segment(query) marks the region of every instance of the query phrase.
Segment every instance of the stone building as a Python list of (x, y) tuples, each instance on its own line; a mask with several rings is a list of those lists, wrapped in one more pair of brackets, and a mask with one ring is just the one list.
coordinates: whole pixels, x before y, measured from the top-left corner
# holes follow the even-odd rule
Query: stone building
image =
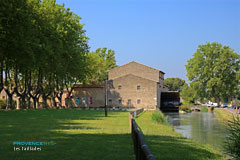
[(100, 107), (104, 107), (105, 105), (105, 96), (104, 85), (90, 85), (76, 84), (78, 85), (74, 85), (74, 89), (72, 95), (73, 95), (72, 99), (73, 103), (70, 105), (73, 105), (75, 107), (87, 108)]
[[(160, 107), (161, 91), (166, 90), (164, 84), (164, 72), (133, 61), (126, 64), (115, 68), (109, 71), (108, 75), (107, 92), (107, 105), (111, 107), (140, 108), (151, 109), (155, 109)], [(76, 107), (105, 107), (105, 92), (104, 85), (75, 85), (74, 87), (72, 101), (73, 99), (73, 106)]]
[(165, 73), (161, 71), (139, 63), (133, 61), (126, 64), (115, 68), (108, 72), (108, 78), (108, 105), (120, 107), (134, 108), (138, 108), (155, 109), (160, 107), (160, 102), (161, 92), (164, 87), (164, 75)]

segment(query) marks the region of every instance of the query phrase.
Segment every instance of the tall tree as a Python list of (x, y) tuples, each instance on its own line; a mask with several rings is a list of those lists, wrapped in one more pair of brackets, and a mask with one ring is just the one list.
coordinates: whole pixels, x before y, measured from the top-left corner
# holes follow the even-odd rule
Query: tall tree
[(182, 97), (185, 102), (190, 103), (194, 103), (194, 102), (197, 98), (197, 96), (195, 90), (194, 91), (193, 87), (189, 86), (186, 82), (182, 88), (182, 92), (181, 90), (180, 95)]
[(30, 97), (34, 103), (34, 108), (36, 108), (40, 97), (44, 100), (45, 107), (46, 105), (46, 101), (50, 98), (54, 99), (56, 96), (60, 101), (63, 91), (64, 83), (67, 88), (72, 88), (73, 84), (77, 82), (82, 82), (84, 78), (85, 68), (85, 55), (88, 51), (88, 40), (83, 29), (83, 24), (79, 23), (81, 18), (62, 5), (57, 4), (55, 0), (11, 0), (13, 1), (2, 0), (0, 3), (0, 92), (3, 88), (8, 95), (9, 99), (8, 107), (12, 108), (12, 98), (15, 93), (21, 100), (21, 105), (26, 107), (25, 101), (27, 100), (30, 105)]
[(181, 91), (182, 88), (185, 83), (185, 80), (183, 80), (179, 78), (166, 78), (164, 81), (164, 85), (168, 86), (169, 91)]
[(86, 72), (85, 83), (90, 83), (103, 84), (105, 79), (107, 79), (107, 74), (112, 68), (116, 67), (115, 52), (112, 50), (111, 49), (107, 50), (107, 48), (99, 48), (94, 52), (89, 52), (86, 56), (86, 64), (87, 62)]
[(223, 46), (219, 43), (208, 43), (205, 45), (199, 45), (197, 51), (194, 53), (193, 58), (189, 59), (186, 66), (188, 80), (191, 81), (191, 85), (198, 94), (199, 98), (207, 98), (209, 99), (214, 98), (218, 104), (220, 100), (227, 101), (229, 97), (233, 96), (236, 92), (238, 86), (238, 82), (236, 76), (239, 69), (239, 61), (240, 63), (239, 55), (227, 46)]

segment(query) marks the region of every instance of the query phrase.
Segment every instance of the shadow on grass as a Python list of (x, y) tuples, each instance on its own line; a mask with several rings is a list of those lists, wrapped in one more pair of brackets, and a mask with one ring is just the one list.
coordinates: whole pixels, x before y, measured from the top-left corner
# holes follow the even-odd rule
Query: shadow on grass
[(160, 136), (156, 136), (146, 135), (145, 138), (147, 144), (154, 155), (155, 155), (156, 159), (179, 160), (177, 159), (192, 160), (199, 160), (212, 159), (217, 160), (222, 159), (222, 156), (216, 153), (214, 153), (208, 150), (201, 145), (190, 140), (185, 138), (180, 137)]
[[(111, 160), (115, 159), (120, 160), (133, 160), (134, 158), (131, 136), (128, 131), (118, 131), (118, 126), (112, 126), (116, 128), (113, 133), (105, 134), (101, 127), (105, 122), (109, 123), (107, 127), (111, 127), (108, 120), (115, 120), (116, 115), (117, 121), (122, 120), (123, 116), (127, 119), (129, 117), (121, 115), (117, 116), (118, 113), (113, 112), (109, 112), (109, 116), (107, 120), (104, 115), (104, 111), (66, 110), (40, 110), (36, 111), (26, 111), (0, 112), (0, 119), (1, 123), (0, 128), (0, 151), (1, 159), (6, 160), (18, 159), (25, 160), (51, 159), (68, 160), (74, 159), (85, 160)], [(16, 141), (19, 142), (47, 142), (52, 141), (56, 143), (56, 145), (48, 146), (42, 146), (40, 151), (14, 151), (14, 146), (11, 144)], [(124, 129), (130, 129), (126, 125)], [(99, 127), (95, 124), (99, 123)]]
[(128, 140), (130, 140), (130, 134), (76, 134), (72, 135), (64, 134), (58, 134), (55, 136), (50, 136), (48, 139), (44, 138), (38, 138), (38, 140), (49, 141), (54, 141), (57, 145), (47, 146), (42, 146), (40, 151), (13, 151), (13, 147), (11, 147), (11, 151), (4, 151), (6, 152), (1, 151), (1, 155), (2, 159), (6, 160), (11, 159), (28, 160), (32, 159), (36, 160), (41, 159), (46, 159), (73, 160), (71, 159), (87, 160), (134, 160), (134, 157), (132, 145)]

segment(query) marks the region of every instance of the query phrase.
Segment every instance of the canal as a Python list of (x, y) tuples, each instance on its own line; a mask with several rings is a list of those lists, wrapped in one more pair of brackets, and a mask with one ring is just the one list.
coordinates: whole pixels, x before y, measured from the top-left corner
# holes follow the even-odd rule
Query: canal
[(217, 120), (216, 115), (215, 113), (207, 112), (193, 112), (191, 113), (184, 114), (174, 113), (165, 113), (167, 114), (169, 123), (174, 127), (175, 131), (190, 139), (197, 141), (202, 144), (209, 144), (213, 146), (215, 148), (219, 150), (222, 150), (222, 146), (224, 145), (224, 140), (226, 140), (227, 132), (227, 128), (221, 123)]

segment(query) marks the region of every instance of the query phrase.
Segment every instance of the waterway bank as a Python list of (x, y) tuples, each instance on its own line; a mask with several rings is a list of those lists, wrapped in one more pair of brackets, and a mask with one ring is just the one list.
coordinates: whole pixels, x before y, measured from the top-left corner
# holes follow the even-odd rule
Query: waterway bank
[(232, 117), (237, 115), (237, 114), (230, 111), (226, 108), (222, 109), (224, 108), (217, 108), (213, 111), (216, 113), (217, 119), (221, 122), (225, 124), (227, 124), (227, 121), (230, 121), (234, 118)]
[(209, 145), (200, 144), (193, 140), (188, 139), (182, 136), (182, 134), (176, 132), (172, 127), (173, 126), (167, 125), (159, 124), (152, 121), (152, 113), (150, 112), (145, 112), (140, 115), (136, 120), (141, 129), (144, 134), (145, 139), (147, 144), (157, 159), (163, 159), (174, 160), (178, 159), (195, 160), (221, 160), (225, 159), (220, 153), (219, 151)]
[(167, 114), (169, 122), (174, 128), (176, 132), (181, 133), (184, 137), (195, 140), (196, 141), (201, 144), (208, 144), (217, 149), (221, 151), (223, 149), (224, 141), (228, 133), (227, 127), (217, 119), (216, 113), (212, 112), (193, 112), (187, 114), (169, 113)]

